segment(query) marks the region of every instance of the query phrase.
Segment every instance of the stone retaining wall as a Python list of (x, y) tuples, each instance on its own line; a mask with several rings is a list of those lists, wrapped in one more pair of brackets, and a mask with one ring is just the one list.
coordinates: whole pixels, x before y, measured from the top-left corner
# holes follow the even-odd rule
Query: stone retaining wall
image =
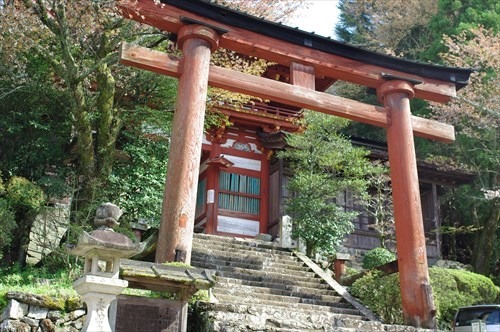
[[(85, 321), (86, 310), (84, 305), (79, 301), (70, 304), (68, 309), (63, 310), (55, 308), (57, 303), (61, 303), (60, 299), (54, 299), (41, 296), (18, 292), (10, 292), (7, 294), (8, 304), (1, 314), (0, 319), (0, 332), (76, 332), (81, 330)], [(66, 300), (64, 305), (68, 305), (68, 300)]]

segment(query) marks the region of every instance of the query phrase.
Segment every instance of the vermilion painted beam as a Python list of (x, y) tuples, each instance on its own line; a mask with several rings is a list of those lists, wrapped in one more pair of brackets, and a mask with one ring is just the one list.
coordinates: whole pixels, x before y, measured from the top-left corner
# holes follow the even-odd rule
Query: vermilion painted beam
[[(209, 75), (209, 85), (274, 101), (293, 106), (310, 109), (328, 114), (334, 115), (369, 124), (381, 127), (387, 127), (390, 122), (385, 108), (367, 104), (297, 86), (292, 85), (211, 65)], [(123, 43), (121, 53), (121, 63), (170, 76), (179, 77), (181, 73), (180, 69), (179, 60), (165, 53), (126, 43)], [(455, 139), (453, 126), (428, 119), (411, 116), (414, 135), (449, 143)]]
[(297, 62), (314, 67), (317, 74), (374, 88), (383, 83), (382, 72), (423, 82), (414, 87), (416, 97), (437, 102), (446, 102), (457, 94), (454, 83), (440, 81), (368, 64), (317, 50), (304, 46), (294, 44), (208, 19), (198, 15), (164, 4), (156, 5), (153, 0), (122, 0), (116, 4), (121, 11), (123, 16), (153, 26), (162, 30), (177, 33), (184, 24), (180, 19), (181, 16), (219, 27), (229, 31), (221, 36), (219, 43), (220, 47), (236, 51), (240, 53), (264, 59), (284, 65), (288, 67), (293, 62)]

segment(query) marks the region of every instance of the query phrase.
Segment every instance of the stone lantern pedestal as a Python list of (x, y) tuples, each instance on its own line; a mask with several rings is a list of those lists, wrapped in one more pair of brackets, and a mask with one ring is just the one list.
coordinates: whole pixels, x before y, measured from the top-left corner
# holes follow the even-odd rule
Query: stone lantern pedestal
[(81, 295), (83, 300), (87, 306), (87, 316), (85, 324), (82, 331), (88, 331), (111, 332), (113, 331), (109, 322), (108, 311), (110, 305), (124, 289), (128, 286), (128, 282), (124, 280), (88, 275), (86, 275), (74, 282), (73, 286), (77, 293)]
[(82, 332), (113, 332), (109, 321), (108, 310), (111, 303), (128, 285), (127, 281), (119, 279), (120, 259), (130, 257), (139, 253), (143, 250), (145, 243), (134, 243), (126, 236), (113, 231), (112, 227), (118, 225), (117, 221), (122, 212), (119, 208), (109, 202), (98, 207), (94, 224), (100, 228), (89, 233), (84, 232), (80, 237), (76, 246), (68, 249), (70, 254), (85, 257), (84, 275), (73, 283), (74, 288), (82, 297), (87, 306), (87, 316)]

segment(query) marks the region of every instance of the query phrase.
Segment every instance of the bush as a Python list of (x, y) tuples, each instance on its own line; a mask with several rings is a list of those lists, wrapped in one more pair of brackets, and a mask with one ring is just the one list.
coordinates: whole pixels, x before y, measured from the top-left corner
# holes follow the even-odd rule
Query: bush
[(6, 189), (7, 193), (7, 199), (15, 206), (24, 207), (35, 210), (42, 206), (45, 200), (44, 193), (42, 189), (38, 186), (25, 178), (15, 176), (10, 179)]
[(379, 247), (371, 250), (366, 253), (363, 258), (362, 267), (365, 269), (372, 269), (387, 263), (394, 261), (396, 258), (395, 254), (384, 248)]
[(485, 276), (471, 272), (462, 270), (435, 268), (429, 270), (431, 284), (433, 288), (434, 299), (437, 307), (440, 320), (447, 323), (451, 322), (456, 311), (459, 307), (480, 304), (488, 304), (495, 303), (498, 294), (498, 290), (490, 279)]
[(399, 286), (399, 274), (397, 273), (381, 277), (379, 271), (371, 271), (368, 274), (354, 282), (351, 288), (351, 294), (360, 299), (362, 303), (374, 312), (384, 323), (393, 324), (403, 324), (400, 291)]
[[(438, 327), (445, 328), (449, 326), (458, 307), (480, 304), (495, 303), (496, 299), (499, 295), (499, 290), (490, 279), (482, 275), (466, 271), (433, 267), (429, 269), (430, 279), (433, 290), (434, 301), (437, 308)], [(386, 323), (391, 324), (403, 324), (398, 273), (382, 277), (376, 272), (371, 272), (353, 284), (351, 290), (352, 294), (357, 297)]]

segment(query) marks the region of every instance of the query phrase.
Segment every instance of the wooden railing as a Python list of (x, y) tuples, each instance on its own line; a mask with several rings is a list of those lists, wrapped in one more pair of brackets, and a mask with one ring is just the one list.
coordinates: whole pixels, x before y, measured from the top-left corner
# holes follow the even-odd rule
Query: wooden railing
[(302, 110), (298, 111), (288, 109), (279, 107), (271, 106), (267, 104), (263, 103), (255, 102), (257, 103), (247, 104), (239, 108), (242, 110), (260, 112), (271, 115), (286, 118), (298, 118), (302, 117), (303, 112)]

